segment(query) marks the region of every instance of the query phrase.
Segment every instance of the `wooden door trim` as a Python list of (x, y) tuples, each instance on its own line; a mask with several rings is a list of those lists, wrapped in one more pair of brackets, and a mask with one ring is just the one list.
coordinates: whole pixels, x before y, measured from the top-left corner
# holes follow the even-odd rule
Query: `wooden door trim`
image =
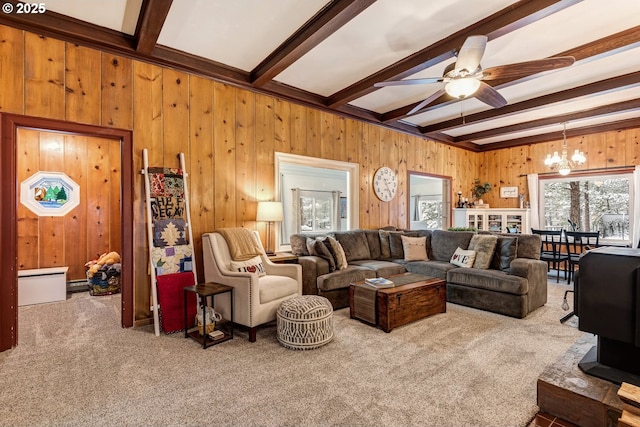
[(134, 259), (133, 252), (133, 188), (134, 184), (133, 165), (133, 144), (132, 131), (57, 120), (11, 114), (0, 114), (0, 198), (3, 206), (0, 210), (0, 259), (5, 260), (0, 271), (0, 352), (9, 349), (17, 345), (18, 338), (17, 309), (17, 234), (16, 230), (17, 218), (17, 128), (26, 128), (50, 132), (58, 132), (119, 140), (121, 144), (121, 174), (120, 193), (121, 197), (120, 214), (122, 219), (121, 228), (122, 245), (121, 249), (122, 263), (121, 284), (122, 290), (121, 327), (132, 327), (134, 321), (133, 298)]

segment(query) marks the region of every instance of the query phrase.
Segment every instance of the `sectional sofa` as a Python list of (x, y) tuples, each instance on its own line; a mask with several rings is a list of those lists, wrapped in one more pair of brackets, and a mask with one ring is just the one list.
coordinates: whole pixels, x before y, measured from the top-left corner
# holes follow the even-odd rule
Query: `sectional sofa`
[[(315, 242), (327, 237), (308, 234), (293, 234), (290, 239), (293, 254), (297, 255), (303, 272), (303, 294), (321, 295), (329, 299), (336, 309), (349, 306), (349, 284), (366, 278), (385, 277), (406, 272), (412, 272), (447, 280), (447, 301), (514, 317), (521, 318), (547, 302), (547, 264), (540, 260), (540, 239), (538, 235), (514, 234), (495, 234), (495, 249), (478, 249), (486, 252), (478, 255), (490, 258), (490, 265), (486, 268), (460, 267), (450, 263), (457, 248), (468, 249), (476, 233), (463, 231), (423, 230), (356, 230), (331, 233), (343, 250), (347, 263), (342, 269), (335, 267), (335, 261), (325, 254), (314, 251)], [(425, 237), (427, 260), (409, 261), (405, 258), (402, 235), (410, 237)]]

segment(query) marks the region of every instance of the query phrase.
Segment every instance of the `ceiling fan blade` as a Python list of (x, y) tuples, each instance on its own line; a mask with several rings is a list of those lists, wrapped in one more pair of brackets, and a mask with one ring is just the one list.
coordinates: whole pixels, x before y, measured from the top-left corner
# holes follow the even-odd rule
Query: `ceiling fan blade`
[(473, 96), (494, 108), (499, 108), (504, 106), (508, 103), (506, 99), (496, 90), (492, 87), (486, 83), (480, 80), (480, 86)]
[(411, 79), (391, 81), (387, 81), (375, 83), (373, 87), (399, 86), (406, 85), (412, 85), (433, 83), (442, 82), (444, 78), (437, 78), (425, 78)]
[(457, 60), (455, 64), (455, 69), (459, 71), (465, 69), (470, 73), (473, 73), (478, 67), (485, 50), (488, 38), (483, 35), (477, 35), (475, 36), (471, 36), (466, 39), (457, 56)]
[(563, 56), (523, 62), (493, 67), (483, 70), (483, 80), (492, 80), (506, 78), (513, 78), (527, 76), (545, 71), (567, 67), (571, 65), (575, 62), (575, 58), (571, 56)]
[(444, 88), (440, 89), (418, 104), (412, 109), (407, 113), (407, 115), (411, 115), (417, 112), (447, 92), (445, 92)]

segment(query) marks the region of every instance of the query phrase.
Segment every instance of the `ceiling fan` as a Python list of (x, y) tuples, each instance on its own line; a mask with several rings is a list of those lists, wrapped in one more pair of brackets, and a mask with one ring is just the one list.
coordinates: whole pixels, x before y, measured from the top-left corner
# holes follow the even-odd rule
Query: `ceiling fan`
[(475, 35), (467, 38), (458, 52), (456, 62), (448, 65), (440, 78), (422, 78), (380, 82), (373, 85), (379, 87), (436, 83), (441, 82), (446, 83), (444, 87), (440, 89), (409, 111), (407, 115), (414, 114), (441, 96), (446, 93), (455, 98), (462, 99), (469, 97), (474, 97), (494, 108), (498, 108), (507, 105), (506, 99), (495, 89), (483, 80), (521, 77), (549, 70), (567, 67), (575, 63), (575, 58), (571, 56), (554, 57), (493, 67), (483, 70), (480, 64), (488, 39), (486, 35)]

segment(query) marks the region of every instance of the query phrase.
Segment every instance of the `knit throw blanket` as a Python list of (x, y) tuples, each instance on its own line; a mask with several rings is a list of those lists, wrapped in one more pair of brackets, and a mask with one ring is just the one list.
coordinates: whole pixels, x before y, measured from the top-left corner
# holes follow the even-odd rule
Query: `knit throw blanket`
[(230, 253), (232, 259), (238, 261), (242, 261), (250, 259), (256, 256), (261, 255), (262, 251), (262, 247), (256, 240), (252, 231), (240, 227), (235, 228), (224, 228), (216, 230), (226, 240)]

